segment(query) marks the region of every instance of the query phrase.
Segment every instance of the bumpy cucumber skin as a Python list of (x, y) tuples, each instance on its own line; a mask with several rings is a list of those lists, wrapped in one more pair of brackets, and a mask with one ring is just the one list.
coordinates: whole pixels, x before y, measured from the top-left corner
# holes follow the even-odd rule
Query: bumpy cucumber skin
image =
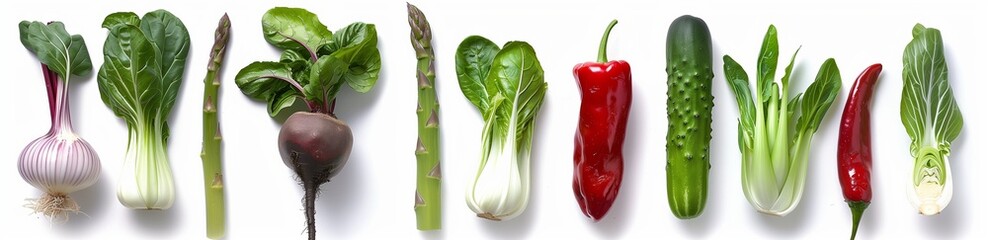
[(695, 218), (702, 213), (707, 199), (708, 179), (710, 166), (709, 157), (713, 101), (711, 86), (713, 76), (712, 65), (712, 47), (710, 34), (706, 23), (701, 19), (685, 14), (673, 21), (668, 31), (666, 54), (668, 79), (667, 84), (667, 105), (668, 127), (666, 142), (667, 160), (666, 168), (668, 201), (671, 209), (675, 216), (681, 219)]

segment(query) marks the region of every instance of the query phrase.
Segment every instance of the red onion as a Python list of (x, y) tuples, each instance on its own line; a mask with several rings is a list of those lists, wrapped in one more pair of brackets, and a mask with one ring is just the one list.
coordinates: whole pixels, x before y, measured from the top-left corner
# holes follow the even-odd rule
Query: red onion
[(23, 179), (35, 187), (46, 192), (44, 196), (38, 199), (32, 199), (29, 207), (51, 219), (67, 219), (69, 213), (79, 212), (79, 206), (67, 195), (95, 184), (99, 178), (101, 166), (97, 154), (89, 144), (73, 132), (71, 119), (67, 80), (60, 80), (57, 73), (49, 69), (46, 65), (42, 65), (47, 85), (52, 126), (47, 134), (33, 141), (25, 147), (20, 156), (18, 164), (20, 174)]

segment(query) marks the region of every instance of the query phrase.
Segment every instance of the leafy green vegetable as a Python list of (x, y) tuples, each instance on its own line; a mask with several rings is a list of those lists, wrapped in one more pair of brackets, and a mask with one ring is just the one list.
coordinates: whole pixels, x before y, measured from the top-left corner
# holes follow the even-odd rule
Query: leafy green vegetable
[(266, 12), (262, 19), (262, 23), (265, 39), (273, 45), (284, 50), (278, 62), (255, 62), (241, 69), (236, 78), (236, 83), (243, 93), (249, 97), (267, 102), (269, 115), (274, 118), (284, 110), (290, 108), (299, 100), (305, 102), (310, 111), (332, 114), (332, 104), (343, 83), (358, 92), (368, 92), (376, 84), (381, 66), (380, 52), (377, 46), (377, 33), (374, 24), (353, 23), (337, 31), (335, 35), (321, 23), (316, 15), (304, 9), (277, 7)]
[[(835, 62), (832, 58), (823, 63), (814, 82), (807, 88), (805, 96), (798, 95), (790, 99), (788, 95), (790, 80), (796, 53), (791, 59), (781, 80), (781, 88), (774, 80), (778, 56), (778, 44), (775, 26), (770, 26), (761, 47), (755, 91), (758, 95), (753, 95), (749, 86), (749, 77), (740, 65), (729, 56), (724, 56), (724, 70), (726, 79), (730, 88), (735, 95), (740, 114), (738, 129), (738, 141), (742, 155), (742, 182), (745, 195), (749, 202), (760, 212), (783, 216), (789, 213), (797, 206), (803, 192), (809, 156), (810, 143), (824, 116), (840, 92), (841, 84), (840, 74)], [(793, 119), (796, 125), (794, 134), (789, 133)]]
[(274, 46), (284, 50), (296, 50), (309, 53), (312, 61), (317, 59), (315, 51), (332, 39), (332, 34), (325, 25), (321, 23), (316, 15), (304, 9), (296, 8), (275, 7), (266, 12), (262, 18), (262, 27), (266, 41)]
[(303, 87), (303, 92), (309, 101), (318, 101), (324, 99), (330, 99), (329, 96), (335, 96), (341, 86), (340, 82), (344, 73), (346, 73), (346, 63), (330, 55), (331, 56), (323, 56), (318, 59), (315, 64), (310, 67), (309, 79), (309, 83)]
[[(292, 77), (292, 70), (288, 63), (270, 62), (254, 62), (243, 68), (236, 77), (236, 79), (243, 79), (248, 82), (240, 83), (237, 84), (245, 84), (239, 88), (247, 96), (255, 98), (264, 98), (269, 95), (278, 93), (284, 91), (283, 89), (296, 87), (289, 81)], [(299, 86), (296, 90), (302, 90)]]
[[(374, 24), (353, 23), (333, 34), (321, 23), (316, 15), (304, 9), (277, 7), (266, 12), (262, 19), (264, 35), (269, 43), (284, 50), (277, 62), (255, 62), (241, 69), (237, 75), (235, 82), (244, 94), (252, 98), (267, 101), (269, 116), (275, 117), (286, 112), (292, 113), (285, 121), (278, 137), (278, 144), (283, 162), (294, 171), (305, 191), (304, 203), (307, 223), (308, 239), (315, 240), (315, 201), (318, 188), (340, 172), (347, 161), (353, 142), (353, 135), (348, 125), (333, 114), (337, 94), (344, 83), (359, 93), (370, 92), (378, 79), (381, 66), (380, 52), (377, 47), (377, 34)], [(306, 102), (309, 112), (295, 112), (293, 105), (297, 102)]]
[(530, 142), (531, 134), (526, 134), (535, 129), (529, 125), (534, 123), (534, 118), (541, 106), (547, 86), (543, 77), (543, 70), (540, 65), (531, 46), (524, 42), (508, 42), (504, 47), (495, 57), (486, 79), (487, 83), (496, 85), (497, 93), (505, 97), (502, 107), (489, 109), (494, 111), (496, 125), (494, 138), (503, 141), (517, 139), (522, 142)]
[(485, 119), (483, 134), (483, 156), (476, 176), (467, 195), (467, 202), (471, 209), (481, 217), (494, 220), (506, 220), (517, 216), (522, 213), (527, 205), (530, 185), (530, 174), (529, 169), (535, 120), (544, 98), (547, 86), (544, 80), (544, 73), (532, 47), (526, 42), (508, 42), (500, 51), (488, 40), (478, 36), (470, 36), (462, 42), (456, 54), (457, 64), (457, 72), (464, 95), (480, 109)]
[(495, 56), (501, 49), (493, 42), (481, 36), (469, 36), (460, 44), (456, 52), (455, 60), (459, 83), (461, 90), (471, 103), (473, 103), (482, 113), (486, 112), (490, 104), (489, 101), (493, 94), (487, 90), (486, 79)]
[(84, 39), (79, 35), (71, 35), (66, 31), (63, 23), (59, 22), (53, 22), (49, 25), (39, 22), (34, 22), (22, 21), (19, 25), (20, 34), (20, 39), (23, 45), (31, 51), (35, 53), (41, 62), (48, 66), (49, 69), (58, 73), (60, 78), (66, 81), (69, 79), (69, 75), (80, 76), (87, 74), (92, 70), (92, 65)]
[(132, 12), (116, 12), (118, 13), (113, 13), (105, 17), (104, 21), (101, 26), (104, 28), (110, 29), (115, 26), (120, 25), (125, 25), (140, 26), (141, 20), (139, 16)]
[(961, 132), (963, 125), (963, 119), (948, 81), (948, 70), (944, 53), (943, 42), (940, 30), (933, 28), (927, 28), (920, 24), (916, 24), (912, 31), (913, 39), (906, 47), (903, 54), (903, 89), (901, 101), (901, 120), (912, 141), (910, 147), (911, 154), (915, 158), (913, 174), (909, 195), (910, 202), (924, 215), (932, 215), (941, 212), (949, 202), (952, 196), (952, 183), (948, 158), (951, 152), (951, 143)]
[(325, 52), (330, 53), (329, 55), (341, 60), (350, 65), (342, 72), (344, 79), (351, 88), (360, 93), (366, 93), (375, 85), (380, 69), (381, 62), (380, 55), (377, 45), (376, 29), (373, 24), (358, 23), (354, 23), (337, 31), (330, 43), (322, 47), (320, 53)]
[(174, 188), (166, 150), (169, 133), (167, 120), (180, 88), (190, 44), (188, 32), (181, 20), (163, 9), (148, 13), (138, 20), (135, 13), (115, 13), (106, 17), (102, 25), (110, 31), (104, 46), (104, 62), (98, 73), (98, 84), (103, 102), (118, 116), (124, 119), (128, 126), (129, 142), (117, 199), (127, 207), (138, 209), (168, 209), (174, 200)]

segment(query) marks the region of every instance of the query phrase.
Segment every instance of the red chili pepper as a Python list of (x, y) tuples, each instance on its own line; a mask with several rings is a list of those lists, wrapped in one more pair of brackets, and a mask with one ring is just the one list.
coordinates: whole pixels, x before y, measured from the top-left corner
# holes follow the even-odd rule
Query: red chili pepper
[(575, 139), (573, 189), (579, 204), (584, 214), (596, 222), (603, 218), (614, 202), (619, 190), (623, 173), (623, 146), (626, 128), (632, 97), (632, 82), (630, 65), (622, 60), (608, 61), (606, 55), (606, 46), (609, 33), (618, 20), (614, 20), (609, 25), (602, 38), (599, 49), (598, 61), (582, 63), (575, 66), (573, 72), (581, 92), (582, 99), (579, 121)]
[(839, 180), (842, 188), (844, 197), (851, 210), (853, 219), (851, 240), (855, 238), (858, 226), (863, 213), (870, 203), (872, 198), (871, 177), (872, 166), (870, 116), (870, 107), (875, 85), (882, 68), (882, 64), (874, 64), (865, 69), (859, 76), (852, 87), (845, 106), (841, 122), (839, 134), (837, 159)]

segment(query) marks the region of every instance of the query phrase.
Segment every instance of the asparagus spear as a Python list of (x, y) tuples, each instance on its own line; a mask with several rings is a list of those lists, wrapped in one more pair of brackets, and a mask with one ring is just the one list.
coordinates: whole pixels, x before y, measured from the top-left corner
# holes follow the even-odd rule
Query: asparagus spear
[(417, 56), (418, 106), (417, 110), (419, 135), (415, 152), (417, 160), (417, 187), (415, 197), (415, 209), (417, 220), (417, 229), (422, 230), (436, 230), (441, 228), (441, 180), (439, 126), (438, 116), (439, 106), (435, 87), (434, 52), (431, 45), (432, 35), (430, 25), (422, 12), (415, 5), (407, 4), (408, 12), (408, 21), (411, 28), (411, 42)]
[(222, 238), (225, 234), (225, 211), (224, 188), (220, 150), (222, 138), (217, 114), (218, 106), (218, 90), (221, 82), (219, 76), (229, 37), (230, 23), (228, 15), (224, 13), (215, 32), (215, 41), (210, 53), (210, 59), (207, 64), (207, 72), (204, 82), (205, 86), (203, 114), (203, 140), (201, 156), (203, 165), (206, 206), (206, 229), (207, 237), (213, 239)]

